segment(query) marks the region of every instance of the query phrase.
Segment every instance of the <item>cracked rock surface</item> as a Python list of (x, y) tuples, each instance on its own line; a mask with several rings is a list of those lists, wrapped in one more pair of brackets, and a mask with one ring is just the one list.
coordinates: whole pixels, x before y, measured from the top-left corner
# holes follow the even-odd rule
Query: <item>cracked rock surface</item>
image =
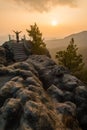
[(61, 66), (56, 65), (56, 64), (52, 59), (45, 56), (35, 55), (31, 55), (33, 56), (29, 56), (29, 57), (26, 61), (22, 62), (15, 63), (6, 67), (4, 66), (0, 67), (0, 130), (87, 130), (87, 90), (86, 85), (85, 87), (81, 81), (80, 81), (75, 77), (69, 74), (69, 73), (66, 69)]

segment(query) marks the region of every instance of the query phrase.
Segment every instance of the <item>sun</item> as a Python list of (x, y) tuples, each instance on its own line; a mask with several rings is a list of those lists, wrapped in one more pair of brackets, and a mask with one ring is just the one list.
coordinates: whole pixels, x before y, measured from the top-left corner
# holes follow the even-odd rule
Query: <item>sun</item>
[(58, 25), (58, 21), (56, 20), (52, 20), (51, 23), (52, 26), (57, 26)]

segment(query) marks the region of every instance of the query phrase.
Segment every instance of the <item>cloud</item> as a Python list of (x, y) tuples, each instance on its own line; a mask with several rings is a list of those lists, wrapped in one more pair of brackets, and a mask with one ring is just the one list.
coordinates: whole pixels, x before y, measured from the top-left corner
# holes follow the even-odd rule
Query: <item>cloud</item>
[(77, 3), (76, 1), (78, 0), (15, 0), (15, 1), (23, 6), (27, 9), (29, 10), (33, 10), (41, 12), (48, 11), (52, 8), (59, 5), (64, 5), (62, 6), (67, 5), (71, 7), (75, 7)]

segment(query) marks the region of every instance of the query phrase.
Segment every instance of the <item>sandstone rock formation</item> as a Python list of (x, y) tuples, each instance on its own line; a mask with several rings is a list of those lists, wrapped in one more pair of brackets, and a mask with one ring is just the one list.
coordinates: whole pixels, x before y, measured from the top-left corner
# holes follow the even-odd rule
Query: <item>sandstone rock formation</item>
[[(5, 63), (2, 62), (2, 64), (7, 64), (6, 65), (12, 64), (16, 62), (17, 62), (21, 61), (19, 62), (26, 60), (28, 57), (29, 56), (33, 54), (36, 54), (32, 51), (33, 49), (33, 45), (31, 41), (29, 40), (22, 40), (24, 39), (21, 40), (18, 42), (14, 40), (11, 40), (6, 42), (0, 47), (0, 51), (1, 51), (0, 53), (0, 57), (2, 57), (2, 54), (1, 55), (2, 51), (1, 50), (2, 50), (4, 50), (5, 54), (4, 56), (3, 54), (3, 57), (6, 57), (4, 59), (6, 60)], [(49, 57), (51, 57), (49, 52), (46, 47), (45, 49), (44, 47), (44, 54)]]
[(7, 64), (6, 63), (6, 52), (4, 48), (0, 46), (0, 66)]
[(31, 55), (27, 60), (22, 62), (18, 62), (8, 66), (4, 66), (0, 67), (0, 130), (83, 130), (87, 130), (87, 89), (85, 85), (75, 77), (69, 74), (69, 73), (64, 67), (56, 65), (56, 63), (51, 59), (43, 55)]

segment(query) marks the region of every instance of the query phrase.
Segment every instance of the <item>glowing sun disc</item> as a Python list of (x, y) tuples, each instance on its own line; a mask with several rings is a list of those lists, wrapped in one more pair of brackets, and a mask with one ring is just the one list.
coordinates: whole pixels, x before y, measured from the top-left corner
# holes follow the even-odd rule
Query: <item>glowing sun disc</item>
[(52, 26), (57, 26), (58, 25), (58, 21), (57, 20), (53, 20), (51, 23)]

